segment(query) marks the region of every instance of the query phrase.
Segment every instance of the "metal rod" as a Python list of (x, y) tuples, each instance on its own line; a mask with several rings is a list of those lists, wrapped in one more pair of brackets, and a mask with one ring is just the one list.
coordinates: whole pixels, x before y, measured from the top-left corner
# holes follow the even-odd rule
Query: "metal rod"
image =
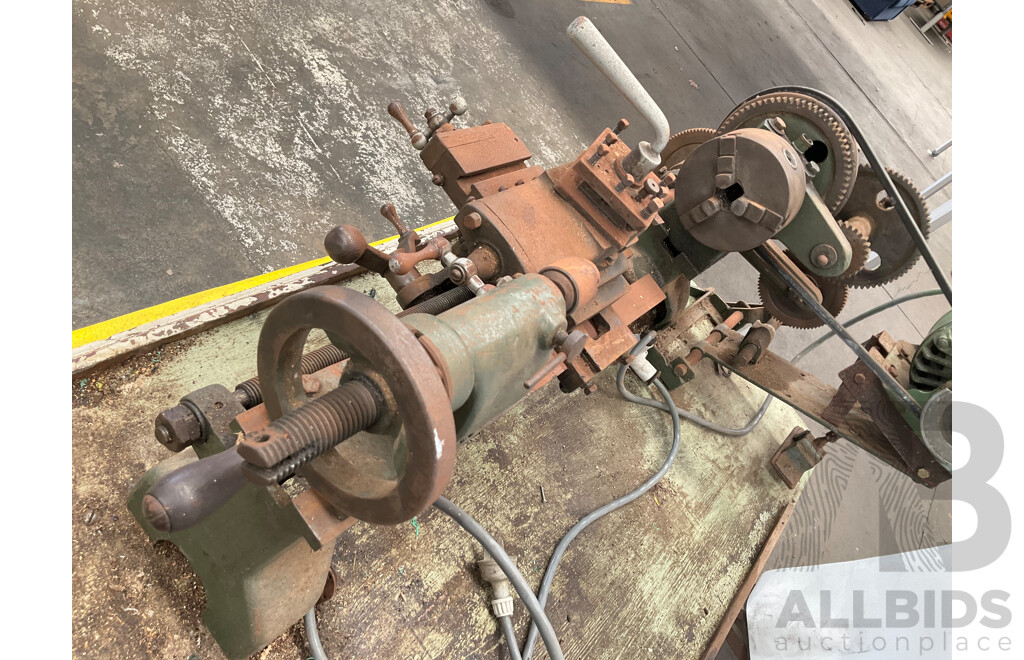
[(814, 88), (796, 85), (783, 85), (762, 90), (745, 100), (744, 104), (758, 97), (775, 92), (783, 92), (798, 93), (815, 98), (829, 106), (846, 124), (861, 148), (889, 196), (904, 225), (930, 269), (939, 287), (943, 292), (948, 302), (952, 305), (952, 290), (949, 282), (930, 249), (924, 236), (892, 181), (887, 171), (873, 150), (867, 142), (863, 133), (843, 106), (830, 96)]
[(665, 114), (595, 26), (587, 17), (579, 16), (567, 27), (567, 34), (572, 42), (579, 48), (655, 129), (655, 139), (649, 143), (651, 148), (659, 153), (666, 147), (670, 132), (669, 124)]
[(951, 147), (952, 143), (952, 138), (940, 146), (934, 149), (929, 152), (932, 157), (936, 157), (943, 152)]
[(952, 210), (953, 202), (951, 198), (933, 211), (930, 217), (930, 230), (934, 231), (947, 224), (952, 220)]
[(858, 357), (880, 380), (883, 386), (894, 395), (919, 418), (921, 414), (921, 407), (892, 376), (878, 362), (873, 359), (866, 349), (852, 337), (846, 329), (802, 286), (777, 263), (763, 247), (759, 247), (754, 250), (769, 264), (799, 297), (803, 303), (811, 309)]
[(921, 192), (921, 196), (923, 199), (927, 199), (934, 195), (934, 194), (948, 185), (952, 182), (952, 172), (949, 171), (926, 188)]

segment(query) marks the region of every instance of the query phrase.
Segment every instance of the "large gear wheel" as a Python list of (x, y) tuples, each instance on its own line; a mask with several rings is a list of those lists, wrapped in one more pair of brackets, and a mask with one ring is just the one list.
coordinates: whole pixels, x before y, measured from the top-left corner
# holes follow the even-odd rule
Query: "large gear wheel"
[[(871, 250), (878, 254), (879, 264), (872, 270), (864, 269), (843, 278), (846, 283), (855, 288), (866, 288), (884, 285), (897, 279), (910, 270), (920, 257), (915, 241), (910, 236), (875, 171), (870, 165), (862, 165), (859, 171), (856, 184), (850, 198), (838, 217), (843, 223), (856, 229), (868, 240)], [(922, 233), (927, 238), (930, 232), (930, 217), (926, 203), (914, 185), (907, 177), (891, 168), (886, 169)]]
[(672, 135), (661, 153), (662, 165), (668, 170), (676, 169), (698, 146), (717, 136), (717, 130), (708, 128), (691, 128)]
[(851, 247), (851, 251), (852, 255), (850, 264), (846, 271), (839, 276), (839, 280), (846, 280), (860, 273), (869, 260), (871, 249), (870, 242), (860, 229), (846, 222), (840, 221), (838, 224), (844, 235), (847, 239)]
[(814, 179), (815, 187), (829, 209), (833, 214), (840, 210), (848, 200), (856, 179), (858, 163), (858, 150), (855, 140), (844, 122), (827, 106), (811, 97), (800, 94), (779, 92), (759, 96), (740, 105), (724, 120), (718, 130), (719, 134), (742, 128), (758, 127), (766, 120), (772, 117), (780, 117), (786, 124), (786, 136), (798, 145), (803, 135), (812, 143), (803, 156), (818, 165), (820, 171)]
[[(800, 329), (810, 329), (822, 326), (824, 322), (811, 309), (806, 306), (798, 296), (787, 288), (783, 288), (762, 273), (758, 281), (758, 289), (762, 305), (772, 316), (785, 325)], [(846, 283), (834, 278), (825, 278), (809, 272), (801, 268), (820, 290), (822, 297), (821, 305), (835, 317), (840, 313), (848, 300), (849, 288)], [(792, 259), (792, 255), (787, 250), (787, 255)]]

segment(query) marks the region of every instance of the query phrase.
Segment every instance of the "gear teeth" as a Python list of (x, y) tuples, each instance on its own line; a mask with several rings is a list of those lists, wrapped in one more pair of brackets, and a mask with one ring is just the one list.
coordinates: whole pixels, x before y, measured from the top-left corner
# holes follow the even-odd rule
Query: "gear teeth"
[(682, 159), (670, 163), (670, 157), (675, 155), (679, 150), (688, 146), (693, 145), (695, 149), (705, 142), (717, 136), (717, 130), (708, 128), (692, 128), (676, 133), (670, 137), (661, 153), (662, 163), (667, 169), (673, 169), (679, 166), (683, 161)]
[(852, 251), (852, 256), (850, 265), (846, 271), (837, 278), (842, 281), (846, 281), (858, 274), (866, 264), (870, 256), (871, 251), (870, 242), (864, 234), (858, 229), (844, 221), (838, 221), (839, 226), (850, 243)]
[[(758, 280), (758, 291), (761, 303), (770, 314), (784, 325), (798, 329), (813, 329), (824, 325), (824, 321), (815, 315), (809, 310), (804, 310), (807, 314), (799, 316), (781, 308), (772, 296), (774, 290), (769, 280), (762, 274)], [(822, 278), (808, 274), (819, 288), (822, 294), (822, 306), (835, 317), (841, 313), (848, 301), (849, 295), (849, 288), (845, 283), (832, 278)]]
[[(862, 213), (876, 218), (876, 222), (883, 218), (883, 223), (892, 223), (892, 227), (877, 224), (871, 233), (879, 235), (887, 229), (894, 227), (899, 232), (900, 240), (909, 241), (912, 247), (909, 256), (904, 257), (899, 267), (883, 276), (872, 278), (871, 274), (876, 271), (862, 271), (843, 278), (851, 287), (860, 289), (878, 287), (892, 282), (903, 276), (920, 260), (921, 256), (911, 238), (907, 235), (896, 211), (886, 212), (886, 216), (878, 216), (874, 208), (874, 199), (884, 189), (871, 165), (861, 165), (858, 175), (858, 182), (864, 195), (855, 191), (856, 201), (850, 201), (855, 208), (844, 208), (844, 215), (849, 217)], [(929, 238), (930, 232), (929, 220), (930, 214), (927, 203), (921, 196), (917, 188), (911, 180), (900, 172), (891, 168), (885, 168), (907, 204), (925, 238)], [(883, 238), (878, 249), (880, 250), (891, 245), (891, 240)], [(872, 235), (869, 239), (869, 244), (875, 242)]]
[(755, 98), (735, 108), (719, 127), (718, 135), (742, 127), (750, 119), (775, 110), (792, 113), (813, 122), (817, 121), (829, 140), (836, 164), (835, 178), (825, 196), (826, 204), (833, 214), (839, 211), (848, 200), (856, 179), (858, 163), (856, 143), (845, 124), (827, 106), (808, 96), (791, 93), (774, 93)]

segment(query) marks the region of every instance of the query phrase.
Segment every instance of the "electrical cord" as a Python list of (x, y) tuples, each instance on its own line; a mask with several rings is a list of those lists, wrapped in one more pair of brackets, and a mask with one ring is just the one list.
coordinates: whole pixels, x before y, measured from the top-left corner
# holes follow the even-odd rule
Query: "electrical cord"
[[(746, 425), (741, 428), (729, 428), (709, 421), (697, 415), (677, 406), (680, 417), (709, 430), (723, 435), (736, 437), (745, 435), (751, 432), (763, 418), (773, 398), (769, 395), (758, 410)], [(617, 375), (616, 383), (621, 396), (629, 401), (656, 408), (665, 412), (670, 412), (669, 406), (664, 403), (634, 395), (626, 389), (624, 384), (625, 370), (621, 368)]]
[[(941, 289), (932, 289), (895, 298), (872, 308), (844, 323), (844, 327), (851, 327), (868, 318), (872, 317), (881, 312), (906, 302), (922, 298), (943, 295)], [(829, 331), (807, 346), (794, 356), (791, 361), (794, 365), (830, 338), (836, 334), (833, 330)]]
[(532, 620), (531, 631), (537, 630), (545, 645), (551, 660), (564, 660), (564, 656), (554, 630), (544, 611), (543, 607), (515, 565), (503, 549), (483, 527), (464, 511), (442, 495), (433, 505), (446, 514), (475, 538), (498, 564), (517, 592), (530, 613)]
[[(659, 379), (653, 382), (672, 417), (673, 425), (673, 438), (669, 454), (661, 468), (638, 488), (584, 516), (570, 529), (555, 548), (543, 577), (538, 595), (538, 600), (542, 607), (546, 606), (556, 571), (563, 556), (570, 543), (588, 526), (602, 517), (634, 501), (647, 492), (663, 478), (674, 462), (680, 446), (681, 432), (680, 411), (673, 401), (665, 385)], [(537, 628), (532, 622), (521, 656), (523, 660), (530, 660), (536, 645)], [(644, 349), (654, 337), (654, 333), (650, 332), (630, 351), (630, 356), (634, 356)], [(648, 406), (658, 408), (657, 401), (637, 397), (635, 402)], [(621, 382), (627, 367), (624, 363), (619, 370), (619, 382)]]
[(510, 660), (522, 660), (514, 630), (510, 616), (501, 616), (499, 620), (506, 642), (510, 657)]
[(315, 660), (328, 660), (320, 639), (317, 626), (315, 605), (304, 615), (304, 623), (307, 641), (311, 650), (311, 657)]

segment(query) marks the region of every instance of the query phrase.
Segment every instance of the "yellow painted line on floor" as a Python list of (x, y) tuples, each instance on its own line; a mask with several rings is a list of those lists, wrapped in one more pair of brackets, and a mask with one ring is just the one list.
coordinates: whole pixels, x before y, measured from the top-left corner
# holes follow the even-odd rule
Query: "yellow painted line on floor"
[[(332, 262), (328, 256), (309, 261), (175, 299), (72, 331), (72, 348), (74, 349), (89, 343), (109, 338), (114, 335), (175, 314), (296, 273)], [(452, 220), (454, 216), (420, 227), (416, 231), (424, 231)], [(378, 246), (397, 239), (396, 235), (369, 244)]]

